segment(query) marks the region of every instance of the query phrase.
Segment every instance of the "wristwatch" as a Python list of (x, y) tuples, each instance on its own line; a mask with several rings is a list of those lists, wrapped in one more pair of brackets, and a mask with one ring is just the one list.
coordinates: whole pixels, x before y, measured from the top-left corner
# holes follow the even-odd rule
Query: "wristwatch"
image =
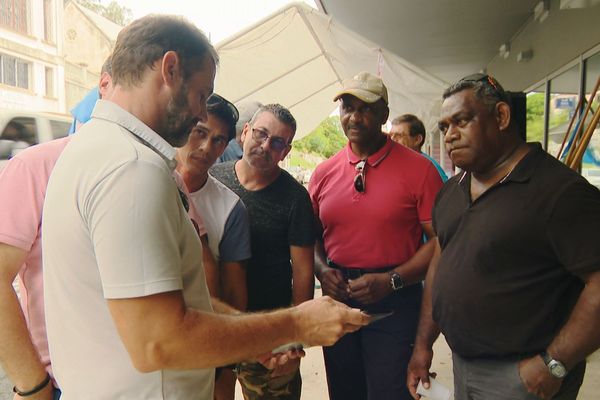
[(563, 363), (559, 361), (552, 358), (547, 352), (544, 351), (539, 354), (548, 368), (550, 373), (555, 377), (560, 379), (565, 377), (567, 374), (567, 370)]
[(390, 283), (393, 290), (395, 291), (399, 290), (403, 288), (405, 284), (403, 280), (399, 274), (393, 271), (390, 275)]

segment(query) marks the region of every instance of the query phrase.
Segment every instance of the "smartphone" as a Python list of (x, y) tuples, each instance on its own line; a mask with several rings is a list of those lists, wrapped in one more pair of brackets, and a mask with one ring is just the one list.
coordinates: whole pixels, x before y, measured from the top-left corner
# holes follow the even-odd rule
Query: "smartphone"
[(375, 312), (367, 310), (362, 310), (363, 313), (367, 314), (370, 318), (370, 323), (372, 323), (387, 317), (393, 315), (394, 311), (392, 310), (389, 311)]

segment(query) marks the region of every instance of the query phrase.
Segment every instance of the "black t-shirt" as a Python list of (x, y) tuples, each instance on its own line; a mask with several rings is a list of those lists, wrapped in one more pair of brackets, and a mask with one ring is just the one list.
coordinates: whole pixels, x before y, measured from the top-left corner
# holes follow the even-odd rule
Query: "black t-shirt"
[(248, 297), (248, 310), (255, 311), (290, 306), (292, 299), (292, 274), (290, 258), (290, 246), (309, 246), (314, 244), (315, 240), (314, 218), (311, 204), (307, 190), (283, 169), (275, 181), (265, 188), (257, 191), (248, 191), (240, 183), (235, 173), (234, 161), (215, 165), (211, 170), (211, 175), (222, 182), (239, 196), (247, 207), (250, 221), (252, 257), (249, 261), (247, 275)]
[(600, 224), (600, 192), (579, 175), (543, 151), (539, 145), (530, 145), (531, 150), (520, 162), (505, 181), (489, 189), (474, 202), (470, 200), (470, 174), (459, 174), (446, 183), (438, 195), (433, 214), (433, 222), (442, 250), (437, 272), (433, 282), (433, 317), (440, 327), (453, 351), (464, 357), (486, 357), (534, 354), (546, 348), (567, 320), (583, 286), (581, 276), (600, 269), (600, 248), (597, 235)]

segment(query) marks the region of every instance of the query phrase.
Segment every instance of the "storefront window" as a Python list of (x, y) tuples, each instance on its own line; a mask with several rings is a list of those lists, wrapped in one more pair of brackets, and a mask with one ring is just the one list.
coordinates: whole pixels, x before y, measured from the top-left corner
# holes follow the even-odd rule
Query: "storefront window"
[[(598, 125), (593, 134), (582, 160), (582, 175), (591, 183), (600, 188), (600, 125)], [(592, 102), (592, 109), (596, 112), (600, 112), (599, 108), (600, 102), (600, 94), (596, 93), (595, 99), (591, 99), (592, 92), (600, 75), (600, 52), (586, 60), (585, 92), (586, 100)], [(592, 119), (591, 113), (589, 113), (586, 119), (585, 128), (587, 128)]]
[(548, 152), (553, 155), (556, 156), (562, 144), (570, 121), (575, 111), (578, 101), (580, 82), (580, 65), (576, 65), (571, 68), (550, 81), (549, 127), (548, 138)]
[(544, 129), (544, 115), (545, 93), (545, 84), (543, 84), (527, 93), (527, 106), (526, 104), (527, 122), (526, 130), (527, 132), (527, 142), (538, 142), (543, 143)]

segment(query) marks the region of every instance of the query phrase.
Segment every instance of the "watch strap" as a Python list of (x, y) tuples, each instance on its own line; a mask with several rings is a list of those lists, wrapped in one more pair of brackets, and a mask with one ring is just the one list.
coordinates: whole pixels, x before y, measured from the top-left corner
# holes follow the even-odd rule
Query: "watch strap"
[(541, 357), (546, 365), (548, 365), (553, 359), (546, 351), (542, 351), (540, 354)]

